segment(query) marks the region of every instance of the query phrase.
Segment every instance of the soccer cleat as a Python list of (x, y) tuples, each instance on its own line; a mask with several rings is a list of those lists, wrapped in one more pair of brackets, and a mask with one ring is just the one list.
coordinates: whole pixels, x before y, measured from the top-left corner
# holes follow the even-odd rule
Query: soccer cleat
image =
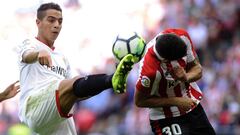
[(123, 59), (122, 59), (118, 65), (116, 70), (112, 78), (112, 84), (114, 92), (118, 94), (125, 93), (126, 91), (126, 89), (127, 77), (132, 68), (134, 64), (134, 56), (131, 54), (126, 55)]

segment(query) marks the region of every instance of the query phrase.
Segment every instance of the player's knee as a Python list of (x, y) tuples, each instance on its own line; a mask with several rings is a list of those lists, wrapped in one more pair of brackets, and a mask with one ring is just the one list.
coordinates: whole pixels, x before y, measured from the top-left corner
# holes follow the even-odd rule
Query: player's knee
[(73, 83), (79, 78), (77, 77), (70, 79), (61, 81), (60, 85), (59, 83), (59, 87), (58, 90), (60, 91), (60, 95), (62, 92), (63, 94), (67, 93), (71, 93), (73, 88)]
[(86, 92), (89, 86), (88, 85), (87, 81), (83, 78), (80, 78), (74, 82), (73, 87), (73, 91), (76, 96), (81, 97), (85, 97), (89, 96), (87, 92), (86, 94)]

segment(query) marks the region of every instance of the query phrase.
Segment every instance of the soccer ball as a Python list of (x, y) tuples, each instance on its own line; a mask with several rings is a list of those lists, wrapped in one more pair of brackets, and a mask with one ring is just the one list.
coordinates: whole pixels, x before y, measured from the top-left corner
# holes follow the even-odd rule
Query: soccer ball
[(112, 51), (116, 59), (119, 61), (125, 56), (128, 54), (133, 54), (133, 55), (135, 59), (135, 63), (139, 62), (143, 56), (145, 52), (146, 44), (143, 38), (140, 36), (135, 32), (131, 32), (127, 33), (122, 33), (117, 35), (112, 47)]

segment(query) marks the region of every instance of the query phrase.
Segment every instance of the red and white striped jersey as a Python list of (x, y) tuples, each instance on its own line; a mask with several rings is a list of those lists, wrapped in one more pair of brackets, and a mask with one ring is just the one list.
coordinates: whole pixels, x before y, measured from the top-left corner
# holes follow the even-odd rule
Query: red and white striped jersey
[[(196, 82), (188, 83), (183, 82), (173, 79), (173, 78), (168, 71), (172, 68), (176, 66), (181, 66), (185, 68), (187, 64), (191, 62), (196, 59), (197, 55), (195, 51), (191, 40), (188, 34), (185, 30), (179, 29), (167, 29), (158, 35), (168, 33), (173, 33), (177, 35), (183, 39), (187, 46), (187, 56), (182, 58), (178, 60), (165, 63), (166, 62), (161, 62), (155, 52), (154, 46), (156, 42), (156, 37), (150, 41), (147, 45), (148, 49), (144, 57), (140, 63), (140, 70), (139, 75), (136, 86), (137, 90), (146, 94), (157, 96), (160, 98), (163, 97), (187, 97), (191, 98), (195, 100), (199, 103), (202, 97), (202, 93), (198, 86)], [(153, 120), (162, 119), (172, 117), (176, 117), (184, 114), (189, 112), (185, 112), (177, 107), (173, 105), (172, 107), (168, 107), (150, 108), (150, 119)]]

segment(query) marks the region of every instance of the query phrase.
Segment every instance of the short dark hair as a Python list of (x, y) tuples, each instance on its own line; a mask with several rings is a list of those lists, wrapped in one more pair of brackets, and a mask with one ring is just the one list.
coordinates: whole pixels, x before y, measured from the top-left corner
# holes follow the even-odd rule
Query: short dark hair
[(52, 2), (48, 3), (45, 3), (41, 5), (40, 6), (37, 10), (37, 18), (41, 20), (45, 17), (46, 14), (45, 13), (46, 10), (50, 9), (54, 9), (59, 11), (62, 12), (62, 11), (61, 7), (57, 4)]
[(184, 41), (178, 36), (174, 34), (170, 33), (166, 34), (159, 35), (156, 39), (156, 41), (155, 48), (158, 54), (162, 57), (167, 60), (176, 60), (181, 58), (187, 54), (187, 47)]

